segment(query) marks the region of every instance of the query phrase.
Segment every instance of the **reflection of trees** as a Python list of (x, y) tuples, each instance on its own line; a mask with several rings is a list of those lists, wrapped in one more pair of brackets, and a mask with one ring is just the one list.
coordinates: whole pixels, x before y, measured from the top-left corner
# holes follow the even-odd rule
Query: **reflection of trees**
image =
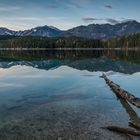
[(6, 58), (20, 60), (39, 60), (56, 59), (73, 59), (90, 58), (97, 58), (103, 56), (103, 51), (82, 51), (66, 50), (68, 51), (60, 50), (53, 50), (49, 51), (0, 51), (0, 58)]
[[(47, 70), (51, 68), (58, 67), (62, 65), (67, 65), (67, 66), (81, 70), (96, 71), (110, 71), (110, 70), (119, 72), (124, 73), (132, 73), (139, 72), (140, 68), (140, 65), (135, 65), (130, 63), (126, 63), (122, 61), (117, 61), (122, 59), (122, 56), (123, 54), (125, 59), (127, 59), (127, 57), (125, 58), (125, 54), (124, 54), (119, 51), (72, 51), (64, 51), (60, 50), (62, 51), (9, 51), (0, 51), (0, 57), (1, 61), (4, 61), (4, 63), (7, 59), (7, 67), (5, 62), (5, 64), (0, 66), (4, 68), (9, 67), (10, 67), (14, 65), (26, 65), (34, 67), (39, 66), (36, 68), (40, 69), (44, 69)], [(140, 58), (138, 54), (133, 55), (134, 51), (133, 53), (131, 52), (129, 56), (128, 54), (129, 58), (132, 54), (132, 60), (136, 55), (136, 58)], [(8, 60), (9, 62), (13, 61), (12, 65), (8, 65)], [(136, 60), (137, 62), (140, 61), (140, 59)], [(18, 61), (22, 61), (20, 62), (18, 64)], [(26, 64), (29, 62), (31, 64)], [(49, 60), (49, 62), (46, 61)], [(19, 60), (17, 61), (14, 60)]]
[(129, 51), (120, 50), (116, 51), (108, 51), (106, 52), (105, 50), (105, 55), (109, 58), (111, 58), (117, 60), (121, 60), (127, 62), (136, 63), (140, 63), (140, 51), (131, 51), (133, 50)]
[(74, 59), (91, 58), (97, 58), (104, 57), (111, 58), (117, 60), (121, 60), (129, 62), (138, 63), (140, 63), (140, 52), (138, 51), (122, 51), (118, 50), (118, 51), (109, 50), (95, 51), (89, 50), (83, 51), (85, 50), (77, 50), (79, 51), (69, 50), (65, 51), (63, 50), (55, 51), (57, 50), (54, 50), (50, 51), (0, 51), (0, 58), (6, 58), (20, 60), (36, 60), (53, 59)]

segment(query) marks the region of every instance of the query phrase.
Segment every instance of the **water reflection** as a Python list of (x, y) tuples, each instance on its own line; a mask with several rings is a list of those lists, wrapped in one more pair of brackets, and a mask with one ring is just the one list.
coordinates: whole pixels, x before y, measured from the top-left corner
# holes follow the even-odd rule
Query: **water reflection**
[(54, 50), (56, 51), (0, 51), (0, 58), (6, 60), (10, 60), (8, 59), (15, 60), (30, 60), (28, 61), (37, 60), (42, 60), (59, 59), (76, 59), (99, 58), (109, 58), (117, 60), (121, 60), (127, 62), (136, 63), (140, 63), (140, 54), (139, 50), (137, 51), (117, 51), (109, 50), (91, 51), (93, 50), (87, 51), (70, 51), (66, 51), (60, 50), (62, 51), (58, 51)]
[[(134, 91), (134, 96), (139, 90), (139, 85), (140, 79), (136, 76), (139, 74), (131, 74), (136, 72), (140, 72), (139, 55), (127, 55), (129, 58), (122, 59), (125, 54), (114, 55), (113, 53), (106, 52), (106, 54), (103, 52), (74, 52), (53, 52), (49, 53), (45, 52), (0, 52), (0, 130), (0, 140), (42, 140), (50, 139), (55, 140), (62, 140), (66, 139), (79, 140), (88, 140), (95, 139), (99, 140), (110, 139), (123, 139), (122, 136), (100, 129), (102, 126), (115, 125), (119, 125), (128, 126), (129, 117), (128, 116), (112, 92), (101, 78), (102, 72), (106, 72), (117, 83), (123, 83), (126, 88), (129, 87)], [(133, 109), (126, 103), (122, 102), (132, 121), (139, 120), (137, 115)], [(135, 56), (134, 63), (129, 60)], [(133, 76), (134, 83), (135, 85), (132, 84), (131, 76)], [(138, 115), (140, 114), (137, 110)], [(127, 80), (127, 82), (122, 82)]]
[(18, 51), (14, 52), (1, 51), (0, 54), (1, 61), (0, 64), (0, 68), (9, 68), (13, 66), (19, 65), (23, 65), (30, 66), (35, 68), (47, 70), (52, 69), (54, 69), (64, 65), (81, 70), (96, 71), (114, 71), (124, 73), (132, 73), (139, 72), (140, 68), (139, 61), (140, 63), (140, 53), (131, 51), (130, 52), (110, 51), (60, 51), (42, 52), (38, 51), (32, 52), (28, 51), (22, 52)]

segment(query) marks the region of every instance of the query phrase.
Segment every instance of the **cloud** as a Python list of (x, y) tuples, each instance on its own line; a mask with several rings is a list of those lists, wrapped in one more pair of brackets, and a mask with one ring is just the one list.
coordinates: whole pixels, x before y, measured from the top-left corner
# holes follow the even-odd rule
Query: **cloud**
[(57, 9), (58, 7), (59, 6), (55, 5), (51, 4), (53, 5), (48, 5), (47, 8), (52, 9)]
[(16, 88), (25, 87), (25, 85), (14, 83), (16, 84), (10, 83), (1, 83), (0, 86), (0, 88), (10, 88), (8, 87), (12, 88)]
[(132, 19), (120, 18), (122, 19), (121, 22), (126, 22), (133, 21), (137, 21), (133, 19)]
[(88, 17), (87, 18), (83, 18), (81, 19), (85, 22), (91, 22), (97, 20), (96, 18)]
[(87, 22), (91, 22), (95, 21), (104, 20), (102, 19), (90, 17), (85, 17), (87, 18), (82, 18), (82, 21)]
[(123, 23), (125, 22), (132, 21), (136, 21), (134, 19), (130, 19), (122, 18), (116, 19), (110, 18), (106, 18), (105, 20), (110, 23), (113, 24)]
[(120, 23), (120, 20), (118, 20), (111, 18), (106, 18), (105, 20), (110, 23), (112, 24), (116, 24)]
[(80, 9), (84, 7), (83, 6), (80, 2), (78, 2), (71, 0), (69, 0), (65, 1), (67, 0), (63, 0), (63, 4), (65, 4), (66, 8), (76, 8)]
[(26, 17), (19, 16), (21, 17), (16, 16), (18, 17), (4, 17), (1, 19), (6, 20), (11, 20), (9, 21), (13, 20), (17, 20), (16, 21), (20, 20), (21, 21), (37, 21), (42, 20), (40, 18), (36, 17), (30, 17), (26, 16), (28, 17), (24, 16)]
[(110, 5), (105, 5), (105, 8), (109, 9), (113, 9), (114, 8)]
[(2, 6), (1, 4), (0, 8), (0, 12), (7, 12), (19, 10), (21, 9), (21, 7), (13, 6)]
[(66, 21), (61, 21), (61, 24), (58, 25), (56, 22), (52, 25), (62, 30), (66, 30), (79, 26), (79, 23), (77, 22), (68, 21), (64, 20)]
[(102, 21), (107, 22), (111, 24), (116, 24), (130, 21), (134, 21), (134, 19), (130, 19), (120, 18), (117, 19), (113, 18), (95, 18), (91, 17), (87, 17), (85, 18), (81, 18), (81, 20), (87, 23), (89, 22), (98, 21)]
[(46, 17), (47, 20), (56, 20), (54, 21), (58, 20), (56, 21), (60, 20), (65, 19), (65, 17), (61, 17), (49, 16), (51, 17)]
[(16, 30), (16, 31), (28, 29), (32, 27), (32, 25), (27, 24), (24, 22), (20, 23), (15, 21), (14, 23), (13, 21), (11, 25), (11, 22), (2, 20), (1, 22), (0, 20), (0, 27), (3, 27), (8, 28), (12, 30)]
[(16, 17), (12, 19), (21, 20), (29, 20), (33, 21), (38, 20), (42, 20), (40, 18), (36, 17)]

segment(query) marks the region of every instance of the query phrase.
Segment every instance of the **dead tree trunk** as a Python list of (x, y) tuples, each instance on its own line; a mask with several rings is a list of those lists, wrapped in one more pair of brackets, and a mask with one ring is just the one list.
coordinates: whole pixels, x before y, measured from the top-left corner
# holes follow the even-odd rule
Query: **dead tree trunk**
[(106, 82), (112, 90), (116, 95), (117, 97), (121, 97), (119, 99), (121, 104), (128, 114), (130, 118), (129, 126), (132, 128), (123, 128), (116, 126), (109, 126), (105, 127), (105, 129), (109, 129), (108, 130), (116, 132), (125, 134), (127, 137), (128, 135), (131, 140), (131, 136), (130, 135), (136, 136), (140, 136), (140, 119), (137, 114), (133, 109), (128, 103), (128, 102), (134, 105), (139, 108), (140, 108), (140, 99), (135, 97), (135, 96), (126, 91), (122, 89), (121, 88), (121, 87), (113, 82), (114, 81), (109, 80), (105, 74), (104, 73), (101, 77), (105, 79)]
[(106, 82), (113, 91), (113, 93), (114, 91), (116, 95), (124, 99), (135, 106), (139, 108), (140, 108), (140, 98), (138, 98), (133, 95), (127, 91), (123, 89), (121, 89), (121, 87), (113, 82), (114, 81), (109, 80), (105, 74), (102, 75), (102, 76), (105, 80)]

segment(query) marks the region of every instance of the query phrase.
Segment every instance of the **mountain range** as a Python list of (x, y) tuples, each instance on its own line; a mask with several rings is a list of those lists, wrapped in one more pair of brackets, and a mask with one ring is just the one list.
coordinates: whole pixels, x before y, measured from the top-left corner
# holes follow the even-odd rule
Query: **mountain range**
[(4, 35), (21, 36), (38, 36), (55, 37), (78, 37), (96, 39), (102, 39), (111, 38), (111, 37), (127, 35), (140, 32), (140, 23), (134, 20), (133, 21), (129, 21), (121, 23), (115, 24), (116, 25), (106, 24), (91, 24), (87, 26), (79, 26), (65, 31), (59, 30), (59, 29), (52, 26), (47, 26), (47, 25), (34, 28), (28, 30), (20, 31), (15, 31), (5, 28), (0, 28), (0, 35)]

